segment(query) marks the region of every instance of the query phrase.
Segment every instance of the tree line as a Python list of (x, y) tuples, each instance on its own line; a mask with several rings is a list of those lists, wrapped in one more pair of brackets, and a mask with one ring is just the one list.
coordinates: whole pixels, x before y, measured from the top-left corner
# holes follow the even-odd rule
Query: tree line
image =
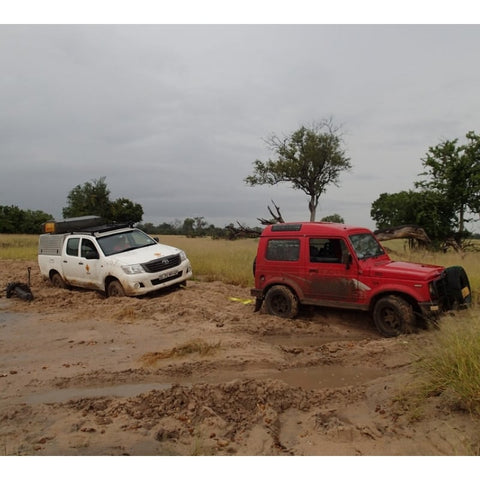
[[(106, 177), (102, 177), (72, 188), (67, 197), (67, 205), (62, 209), (63, 218), (69, 218), (90, 215), (96, 215), (102, 217), (109, 223), (136, 223), (141, 221), (143, 216), (143, 209), (141, 205), (126, 198), (110, 199), (110, 191), (106, 183)], [(18, 206), (0, 206), (0, 233), (16, 233), (37, 234), (42, 232), (42, 224), (55, 218), (50, 214), (42, 211), (21, 210)]]
[(16, 206), (15, 205), (7, 206), (0, 205), (0, 233), (5, 233), (10, 234), (14, 233), (25, 234), (36, 234), (41, 233), (41, 225), (45, 222), (52, 219), (51, 215), (42, 211), (23, 210)]

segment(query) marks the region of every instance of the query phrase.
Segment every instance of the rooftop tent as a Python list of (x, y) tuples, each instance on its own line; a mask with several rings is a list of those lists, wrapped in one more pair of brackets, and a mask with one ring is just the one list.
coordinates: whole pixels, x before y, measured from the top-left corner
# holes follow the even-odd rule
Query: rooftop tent
[(97, 227), (106, 224), (105, 220), (101, 217), (97, 216), (81, 216), (83, 217), (78, 217), (66, 219), (59, 221), (54, 220), (46, 222), (42, 225), (43, 233), (49, 233), (58, 234), (67, 233), (75, 231), (81, 231), (88, 228)]

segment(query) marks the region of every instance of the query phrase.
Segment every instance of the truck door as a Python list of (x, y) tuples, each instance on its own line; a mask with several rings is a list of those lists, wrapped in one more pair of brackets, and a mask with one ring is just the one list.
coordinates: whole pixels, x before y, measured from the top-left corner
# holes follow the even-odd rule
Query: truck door
[(308, 239), (309, 243), (309, 252), (306, 266), (307, 268), (306, 297), (314, 301), (329, 303), (336, 302), (351, 304), (357, 303), (358, 299), (358, 291), (357, 284), (358, 270), (356, 263), (352, 263), (350, 253), (343, 239), (339, 238), (313, 237)]
[(92, 288), (102, 288), (103, 286), (99, 276), (99, 255), (94, 243), (89, 239), (78, 237), (70, 237), (67, 241), (65, 257), (63, 261), (63, 270), (65, 278), (71, 285)]

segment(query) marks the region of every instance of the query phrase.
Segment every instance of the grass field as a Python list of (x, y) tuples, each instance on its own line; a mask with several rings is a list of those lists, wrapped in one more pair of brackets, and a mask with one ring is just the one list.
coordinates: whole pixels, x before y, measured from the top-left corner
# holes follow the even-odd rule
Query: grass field
[[(411, 251), (405, 248), (405, 241), (396, 240), (384, 242), (392, 259), (447, 266), (459, 265), (464, 267), (469, 277), (473, 293), (473, 307), (466, 312), (460, 313), (459, 321), (445, 322), (435, 333), (431, 348), (424, 351), (418, 363), (423, 379), (423, 389), (428, 394), (447, 392), (456, 399), (458, 405), (473, 413), (480, 414), (480, 309), (479, 302), (480, 280), (480, 253), (445, 253), (422, 251)], [(248, 287), (253, 285), (252, 265), (256, 254), (258, 239), (248, 239), (232, 241), (205, 238), (189, 238), (178, 236), (160, 236), (159, 241), (185, 250), (192, 264), (195, 279), (206, 281), (222, 281), (226, 283)], [(38, 235), (10, 235), (0, 234), (0, 259), (36, 260)]]
[(0, 234), (0, 259), (27, 260), (36, 260), (37, 256), (38, 240), (38, 235)]

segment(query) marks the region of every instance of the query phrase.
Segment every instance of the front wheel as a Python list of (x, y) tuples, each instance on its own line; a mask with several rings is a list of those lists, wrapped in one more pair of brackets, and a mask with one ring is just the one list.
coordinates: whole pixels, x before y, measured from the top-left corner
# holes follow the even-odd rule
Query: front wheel
[(67, 287), (66, 283), (58, 272), (54, 272), (51, 276), (51, 282), (53, 287), (57, 288), (61, 288), (63, 289)]
[(108, 284), (107, 289), (107, 296), (110, 297), (120, 297), (125, 296), (125, 293), (123, 288), (120, 282), (116, 280), (113, 280)]
[(373, 312), (374, 323), (381, 334), (386, 337), (394, 337), (403, 334), (414, 332), (415, 316), (412, 307), (407, 301), (400, 297), (393, 295), (380, 298), (375, 305)]
[(265, 299), (266, 308), (269, 314), (278, 316), (284, 318), (294, 318), (298, 312), (298, 301), (295, 295), (288, 287), (282, 285), (278, 285), (272, 287), (267, 293)]

